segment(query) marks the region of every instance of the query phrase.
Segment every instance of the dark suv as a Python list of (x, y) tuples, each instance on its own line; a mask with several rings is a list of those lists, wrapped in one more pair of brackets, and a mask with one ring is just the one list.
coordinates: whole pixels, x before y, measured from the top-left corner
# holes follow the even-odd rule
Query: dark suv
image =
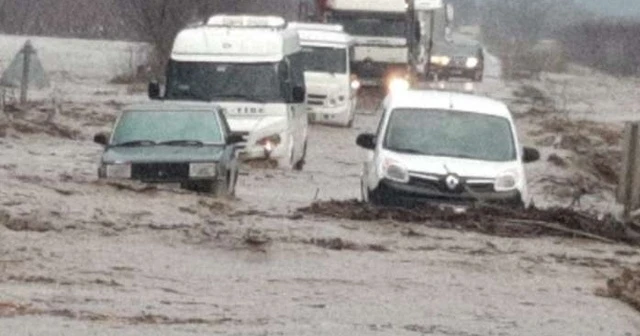
[(429, 72), (427, 75), (429, 79), (433, 79), (436, 75), (439, 80), (447, 80), (454, 77), (461, 78), (465, 78), (477, 82), (483, 81), (484, 65), (484, 54), (482, 46), (478, 43), (474, 41), (442, 41), (434, 43), (431, 59)]

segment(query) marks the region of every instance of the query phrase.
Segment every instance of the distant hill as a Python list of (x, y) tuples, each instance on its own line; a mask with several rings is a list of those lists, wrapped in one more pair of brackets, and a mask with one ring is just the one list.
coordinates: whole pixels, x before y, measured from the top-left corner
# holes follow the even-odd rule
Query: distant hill
[(640, 1), (636, 0), (575, 0), (576, 4), (581, 4), (590, 10), (597, 14), (606, 16), (627, 17), (636, 18), (640, 19)]

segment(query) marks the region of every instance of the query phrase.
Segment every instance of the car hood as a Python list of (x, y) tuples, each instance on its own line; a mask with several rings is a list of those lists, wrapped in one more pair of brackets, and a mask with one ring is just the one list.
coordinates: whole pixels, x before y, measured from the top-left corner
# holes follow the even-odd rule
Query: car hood
[(505, 171), (515, 170), (519, 170), (520, 165), (518, 161), (496, 162), (476, 160), (445, 157), (414, 155), (402, 154), (388, 152), (385, 157), (398, 161), (404, 165), (406, 169), (412, 172), (439, 175), (445, 175), (450, 173), (465, 177), (473, 177), (478, 178), (493, 179)]
[(223, 145), (218, 146), (208, 145), (199, 147), (193, 146), (155, 146), (133, 147), (118, 147), (108, 148), (103, 154), (102, 158), (103, 162), (192, 162), (215, 161), (219, 161), (224, 149)]
[(460, 56), (467, 56), (469, 57), (476, 56), (478, 51), (481, 47), (480, 45), (474, 44), (459, 43), (443, 41), (434, 44), (432, 54), (435, 55)]

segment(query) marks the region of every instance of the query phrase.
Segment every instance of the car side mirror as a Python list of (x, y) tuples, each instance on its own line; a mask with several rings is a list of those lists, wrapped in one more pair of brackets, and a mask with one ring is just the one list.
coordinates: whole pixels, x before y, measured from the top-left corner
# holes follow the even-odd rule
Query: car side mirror
[(540, 158), (540, 154), (538, 150), (534, 148), (526, 147), (524, 147), (523, 158), (523, 162), (526, 163), (531, 163), (539, 160)]
[(148, 85), (148, 97), (153, 100), (157, 100), (160, 99), (160, 84), (156, 81), (151, 81)]
[(370, 133), (363, 133), (358, 136), (356, 140), (356, 144), (361, 147), (370, 150), (374, 150), (376, 146), (375, 139), (375, 135)]
[(230, 144), (236, 144), (241, 143), (245, 141), (243, 135), (239, 133), (230, 133), (227, 137), (227, 143)]
[(94, 142), (101, 145), (105, 146), (108, 145), (110, 135), (111, 134), (102, 132), (103, 133), (99, 133), (94, 136)]
[(304, 87), (300, 86), (295, 86), (292, 91), (293, 104), (294, 103), (304, 103), (306, 94)]

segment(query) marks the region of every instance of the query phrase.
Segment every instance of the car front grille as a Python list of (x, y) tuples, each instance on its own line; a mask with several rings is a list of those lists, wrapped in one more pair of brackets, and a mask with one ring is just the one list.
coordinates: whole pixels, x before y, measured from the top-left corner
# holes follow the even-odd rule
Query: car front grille
[(466, 66), (467, 58), (466, 56), (454, 56), (452, 59), (452, 63), (454, 66), (458, 66), (462, 67)]
[[(451, 193), (458, 193), (448, 189), (444, 180), (447, 176), (433, 176), (433, 178), (437, 178), (439, 180), (430, 179), (414, 175), (411, 175), (408, 184), (416, 187), (423, 188), (428, 191), (444, 193), (448, 194)], [(467, 183), (468, 178), (461, 178), (461, 182), (473, 192), (478, 193), (490, 193), (495, 192), (494, 185), (493, 183), (485, 182), (473, 181), (473, 183)], [(467, 191), (463, 189), (459, 191), (461, 192)]]
[(189, 178), (189, 163), (139, 163), (132, 165), (132, 179), (146, 181), (173, 181), (187, 179)]

